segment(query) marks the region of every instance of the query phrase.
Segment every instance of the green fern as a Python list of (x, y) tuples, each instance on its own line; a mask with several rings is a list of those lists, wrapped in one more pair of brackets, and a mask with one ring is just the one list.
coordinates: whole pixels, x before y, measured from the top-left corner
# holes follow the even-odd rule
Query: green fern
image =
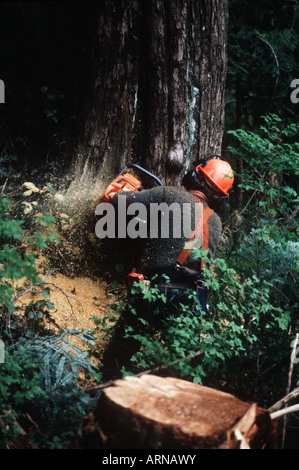
[[(51, 446), (52, 440), (59, 441), (66, 448), (72, 440), (76, 432), (78, 421), (93, 407), (95, 400), (91, 400), (89, 396), (83, 393), (77, 382), (84, 373), (87, 378), (96, 374), (88, 358), (88, 349), (94, 346), (94, 340), (92, 334), (83, 330), (71, 330), (67, 329), (58, 336), (39, 336), (29, 332), (12, 345), (6, 348), (7, 354), (11, 357), (14, 364), (24, 364), (28, 361), (29, 366), (23, 370), (23, 379), (28, 385), (28, 390), (32, 380), (32, 371), (35, 372), (34, 390), (36, 390), (36, 394), (30, 395), (29, 402), (25, 393), (21, 394), (20, 404), (10, 403), (12, 393), (7, 393), (6, 408), (10, 407), (18, 414), (22, 414), (24, 409), (38, 424), (40, 432), (34, 436), (33, 440), (40, 446)], [(87, 351), (82, 351), (71, 342), (75, 337), (86, 343)]]

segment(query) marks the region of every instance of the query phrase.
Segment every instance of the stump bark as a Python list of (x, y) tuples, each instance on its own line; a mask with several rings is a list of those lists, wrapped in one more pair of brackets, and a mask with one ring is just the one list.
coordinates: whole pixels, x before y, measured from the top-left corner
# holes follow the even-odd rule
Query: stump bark
[(139, 377), (133, 377), (129, 376), (114, 382), (111, 386), (104, 390), (98, 402), (95, 412), (87, 416), (82, 423), (81, 430), (82, 437), (77, 446), (81, 448), (137, 449), (212, 449), (254, 448), (263, 449), (276, 448), (276, 430), (268, 412), (255, 404), (246, 403), (229, 394), (176, 378), (167, 378), (144, 374)]

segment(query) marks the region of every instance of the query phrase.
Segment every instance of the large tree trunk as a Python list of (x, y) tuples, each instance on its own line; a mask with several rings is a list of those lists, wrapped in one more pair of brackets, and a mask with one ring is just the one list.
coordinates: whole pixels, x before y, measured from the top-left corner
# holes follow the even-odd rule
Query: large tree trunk
[(127, 163), (131, 161), (141, 164), (161, 178), (166, 183), (179, 184), (181, 170), (188, 169), (192, 161), (209, 153), (219, 153), (221, 149), (224, 119), (224, 92), (226, 76), (226, 44), (228, 9), (226, 0), (182, 0), (178, 1), (162, 0), (107, 0), (102, 2), (93, 54), (94, 80), (93, 91), (77, 161), (77, 167), (82, 181), (102, 183), (103, 187)]
[(220, 0), (207, 0), (198, 2), (195, 0), (192, 3), (194, 10), (194, 43), (192, 48), (194, 69), (191, 79), (194, 83), (194, 87), (198, 87), (198, 95), (195, 110), (195, 118), (197, 127), (196, 136), (196, 143), (191, 150), (190, 157), (194, 159), (207, 154), (214, 153), (219, 153), (221, 149), (224, 124), (224, 95), (226, 78), (227, 56), (227, 33), (228, 11), (228, 2)]
[(82, 139), (81, 150), (77, 163), (82, 181), (90, 181), (90, 178), (100, 178), (104, 180), (115, 174), (126, 161), (130, 160), (132, 147), (132, 136), (134, 121), (135, 86), (139, 80), (137, 74), (139, 57), (137, 36), (138, 37), (140, 6), (138, 0), (107, 0), (101, 3), (101, 11), (98, 23), (98, 31), (94, 41), (92, 55), (93, 65), (93, 88)]
[(187, 82), (187, 71), (188, 7), (188, 1), (175, 2), (151, 0), (145, 3), (146, 7), (144, 12), (146, 20), (145, 30), (145, 49), (147, 61), (144, 68), (145, 95), (143, 102), (146, 118), (146, 123), (144, 143), (144, 155), (146, 167), (164, 179), (168, 174), (170, 181), (174, 180), (176, 175), (183, 169), (186, 114)]

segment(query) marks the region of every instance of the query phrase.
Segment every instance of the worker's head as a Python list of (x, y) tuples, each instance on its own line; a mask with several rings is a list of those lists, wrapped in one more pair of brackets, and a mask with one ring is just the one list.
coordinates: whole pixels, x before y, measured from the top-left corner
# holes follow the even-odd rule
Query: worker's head
[(209, 155), (202, 160), (195, 163), (195, 169), (188, 172), (184, 177), (182, 183), (187, 190), (200, 190), (205, 194), (209, 202), (209, 204), (212, 208), (216, 208), (228, 195), (230, 190), (231, 190), (234, 179), (234, 173), (229, 163), (222, 157), (218, 155)]

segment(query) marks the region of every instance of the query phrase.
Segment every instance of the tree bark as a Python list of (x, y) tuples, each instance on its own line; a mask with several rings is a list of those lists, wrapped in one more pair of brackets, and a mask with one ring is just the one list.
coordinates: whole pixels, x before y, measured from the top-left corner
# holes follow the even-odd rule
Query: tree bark
[(75, 448), (122, 449), (246, 449), (277, 449), (276, 425), (271, 421), (268, 412), (254, 404), (244, 402), (229, 394), (180, 379), (146, 374), (137, 377), (128, 376), (121, 380), (117, 380), (101, 394), (94, 412), (89, 414), (82, 420)]
[(146, 30), (145, 47), (147, 60), (146, 73), (146, 82), (144, 102), (146, 116), (145, 149), (145, 165), (151, 171), (160, 175), (165, 179), (169, 175), (169, 180), (173, 182), (177, 174), (182, 170), (184, 161), (184, 150), (186, 111), (187, 27), (188, 1), (175, 2), (151, 0), (150, 2), (144, 2), (144, 12), (146, 19)]
[[(237, 77), (235, 86), (236, 100), (236, 129), (242, 129), (242, 116), (243, 96), (242, 89), (239, 77)], [(239, 177), (243, 172), (243, 159), (238, 158), (236, 162), (237, 169), (236, 186), (235, 197), (237, 210), (241, 211), (243, 206), (243, 193), (242, 188), (239, 187)]]
[(194, 20), (194, 34), (192, 48), (193, 64), (193, 76), (194, 86), (198, 88), (198, 96), (196, 110), (196, 114), (197, 136), (196, 143), (191, 150), (191, 159), (196, 159), (209, 154), (221, 152), (224, 122), (224, 96), (227, 66), (227, 33), (228, 11), (228, 2), (220, 0), (207, 0), (198, 2), (192, 1)]
[(167, 184), (179, 185), (181, 171), (189, 169), (191, 162), (209, 153), (220, 153), (224, 121), (224, 92), (226, 76), (226, 48), (228, 11), (227, 0), (184, 0), (180, 1), (160, 0), (104, 0), (102, 4), (93, 51), (94, 82), (92, 97), (89, 106), (85, 129), (78, 152), (77, 169), (81, 180), (102, 182), (104, 187), (120, 170), (127, 163), (135, 161), (154, 173)]
[(100, 177), (105, 180), (108, 173), (113, 175), (131, 157), (134, 103), (134, 84), (137, 80), (136, 70), (138, 55), (136, 49), (139, 9), (139, 0), (106, 0), (102, 5), (102, 10), (99, 17), (98, 26), (98, 32), (94, 42), (92, 58), (94, 74), (94, 84), (85, 126), (80, 149), (81, 153), (77, 161), (77, 167), (82, 181)]

